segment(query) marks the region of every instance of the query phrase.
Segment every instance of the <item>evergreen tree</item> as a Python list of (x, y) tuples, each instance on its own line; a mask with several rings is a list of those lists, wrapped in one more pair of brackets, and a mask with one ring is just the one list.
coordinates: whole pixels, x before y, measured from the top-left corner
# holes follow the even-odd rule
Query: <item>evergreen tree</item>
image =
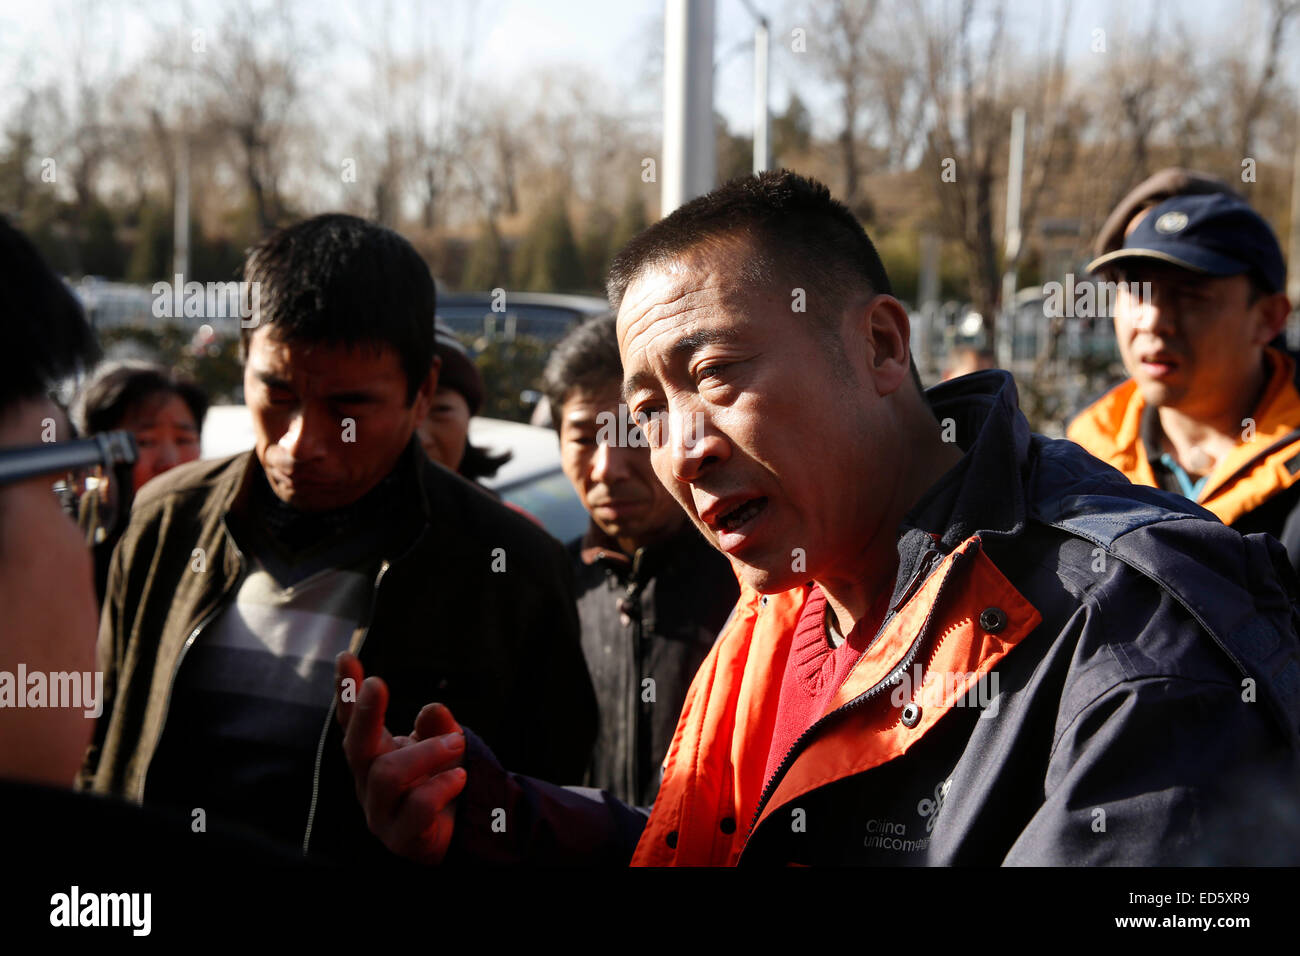
[(732, 179), (751, 174), (753, 166), (753, 138), (735, 134), (730, 131), (722, 114), (714, 112), (717, 173), (719, 182), (724, 183)]
[(806, 107), (797, 95), (792, 93), (784, 113), (773, 118), (771, 125), (771, 146), (774, 165), (778, 167), (788, 165), (797, 157), (808, 151), (812, 141), (812, 119)]
[(152, 202), (142, 210), (139, 232), (126, 269), (126, 277), (129, 282), (148, 284), (163, 278), (171, 281), (173, 245), (173, 217), (168, 207)]
[(505, 286), (504, 258), (501, 241), (494, 224), (490, 221), (486, 221), (480, 234), (470, 249), (462, 277), (461, 288), (468, 290), (485, 290)]
[(522, 290), (546, 292), (577, 291), (583, 287), (583, 267), (570, 225), (564, 197), (557, 193), (542, 206), (530, 224), (524, 238), (515, 270), (516, 287)]
[(121, 280), (125, 262), (125, 251), (119, 244), (116, 237), (117, 226), (113, 215), (103, 203), (95, 201), (87, 211), (80, 251), (82, 268), (85, 274), (99, 276), (112, 280)]
[(589, 215), (581, 242), (580, 256), (582, 261), (585, 286), (589, 289), (598, 290), (603, 288), (609, 263), (613, 253), (612, 240), (618, 221), (612, 212), (604, 206), (598, 206)]

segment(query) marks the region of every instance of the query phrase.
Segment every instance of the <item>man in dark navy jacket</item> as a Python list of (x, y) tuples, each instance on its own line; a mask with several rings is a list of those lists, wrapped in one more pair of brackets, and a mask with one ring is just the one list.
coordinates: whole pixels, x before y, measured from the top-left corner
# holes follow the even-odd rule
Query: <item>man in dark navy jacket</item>
[[(743, 587), (736, 614), (690, 688), (651, 815), (599, 793), (552, 787), (509, 772), (444, 710), (425, 710), (414, 745), (397, 746), (383, 734), (380, 682), (368, 683), (360, 706), (341, 715), (349, 725), (344, 744), (374, 834), (409, 859), (669, 864), (1029, 864), (1296, 863), (1300, 858), (1296, 802), (1300, 779), (1300, 660), (1293, 576), (1281, 545), (1264, 535), (1241, 536), (1186, 499), (1132, 484), (1073, 444), (1030, 434), (1010, 374), (985, 370), (922, 392), (909, 356), (910, 324), (861, 225), (822, 186), (785, 171), (737, 180), (684, 206), (634, 239), (615, 259), (609, 284), (624, 366), (624, 399), (646, 430), (655, 471), (708, 541), (730, 558)], [(359, 664), (345, 658), (340, 673), (359, 677)]]

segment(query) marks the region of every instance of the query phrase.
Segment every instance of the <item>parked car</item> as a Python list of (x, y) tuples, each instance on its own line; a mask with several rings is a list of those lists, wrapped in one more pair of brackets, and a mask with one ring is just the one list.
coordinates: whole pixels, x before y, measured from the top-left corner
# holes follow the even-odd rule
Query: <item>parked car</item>
[(512, 456), (491, 479), (483, 479), (483, 484), (536, 518), (554, 537), (566, 543), (584, 532), (588, 524), (588, 515), (561, 466), (558, 437), (554, 429), (476, 416), (470, 420), (470, 442), (493, 452), (511, 450)]
[[(554, 430), (519, 423), (476, 417), (470, 423), (470, 442), (495, 452), (510, 450), (513, 456), (492, 479), (484, 479), (482, 484), (533, 516), (557, 539), (566, 543), (584, 532), (588, 521), (587, 513), (561, 468), (558, 440)], [(220, 458), (252, 449), (254, 442), (252, 420), (244, 405), (217, 405), (209, 409), (201, 435), (201, 452), (204, 459)]]
[(490, 291), (453, 293), (438, 290), (436, 315), (458, 334), (491, 340), (519, 336), (530, 336), (549, 342), (557, 342), (573, 327), (586, 319), (609, 311), (608, 302), (603, 298), (594, 296), (502, 291), (499, 295)]

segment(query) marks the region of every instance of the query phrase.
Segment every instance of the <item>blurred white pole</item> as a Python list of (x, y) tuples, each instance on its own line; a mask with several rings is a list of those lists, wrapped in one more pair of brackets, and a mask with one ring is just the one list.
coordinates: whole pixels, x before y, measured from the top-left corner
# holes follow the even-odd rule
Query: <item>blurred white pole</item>
[(176, 182), (176, 193), (174, 205), (174, 241), (173, 274), (188, 277), (189, 247), (189, 202), (190, 194), (188, 143), (188, 131), (182, 129), (178, 138)]
[(766, 19), (760, 19), (755, 31), (754, 82), (754, 92), (755, 128), (753, 146), (753, 172), (757, 174), (770, 168), (771, 162), (769, 139), (770, 120), (769, 105), (768, 61), (769, 55), (769, 31)]
[[(181, 119), (178, 127), (177, 146), (176, 194), (174, 198), (174, 237), (173, 274), (188, 277), (190, 242), (190, 207), (189, 118), (193, 104), (192, 85), (193, 69), (192, 65), (186, 68), (184, 77), (181, 83), (182, 99)], [(181, 49), (187, 47), (188, 4), (182, 3), (182, 14)]]
[(997, 324), (996, 358), (1000, 367), (1009, 369), (1013, 360), (1014, 308), (1017, 280), (1016, 260), (1021, 249), (1021, 199), (1025, 126), (1025, 110), (1017, 107), (1012, 115), (1008, 177), (1004, 256), (1007, 267), (1003, 277), (1001, 317)]
[(661, 215), (665, 216), (684, 203), (709, 191), (715, 185), (716, 165), (712, 94), (714, 8), (713, 0), (665, 0), (664, 101), (663, 148), (661, 167)]
[(1025, 112), (1023, 108), (1013, 109), (1010, 145), (1007, 196), (1005, 236), (1005, 253), (1008, 260), (1014, 260), (1019, 253), (1021, 241), (1021, 201), (1025, 123)]

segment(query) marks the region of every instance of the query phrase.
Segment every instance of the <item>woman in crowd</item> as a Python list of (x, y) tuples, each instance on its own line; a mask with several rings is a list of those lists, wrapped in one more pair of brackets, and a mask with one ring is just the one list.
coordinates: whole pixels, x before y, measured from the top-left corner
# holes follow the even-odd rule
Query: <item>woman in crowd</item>
[(476, 365), (448, 327), (439, 321), (435, 323), (437, 353), (441, 360), (437, 392), (429, 413), (417, 431), (426, 452), (432, 460), (472, 481), (493, 477), (503, 464), (510, 460), (512, 453), (493, 454), (469, 442), (469, 425), (471, 417), (478, 412), (484, 397), (483, 381)]
[(119, 488), (119, 525), (107, 539), (94, 545), (97, 588), (102, 600), (109, 561), (134, 494), (150, 479), (182, 463), (200, 458), (200, 433), (210, 400), (196, 383), (163, 366), (139, 361), (121, 361), (103, 363), (86, 383), (72, 410), (75, 425), (83, 436), (116, 429), (132, 432), (140, 452), (131, 474), (129, 487)]
[(163, 366), (135, 361), (104, 363), (94, 374), (83, 389), (75, 411), (76, 425), (82, 434), (123, 429), (133, 434), (141, 452), (133, 472), (133, 493), (151, 478), (185, 462), (197, 460), (200, 454), (200, 433), (209, 402), (206, 395), (195, 383)]

